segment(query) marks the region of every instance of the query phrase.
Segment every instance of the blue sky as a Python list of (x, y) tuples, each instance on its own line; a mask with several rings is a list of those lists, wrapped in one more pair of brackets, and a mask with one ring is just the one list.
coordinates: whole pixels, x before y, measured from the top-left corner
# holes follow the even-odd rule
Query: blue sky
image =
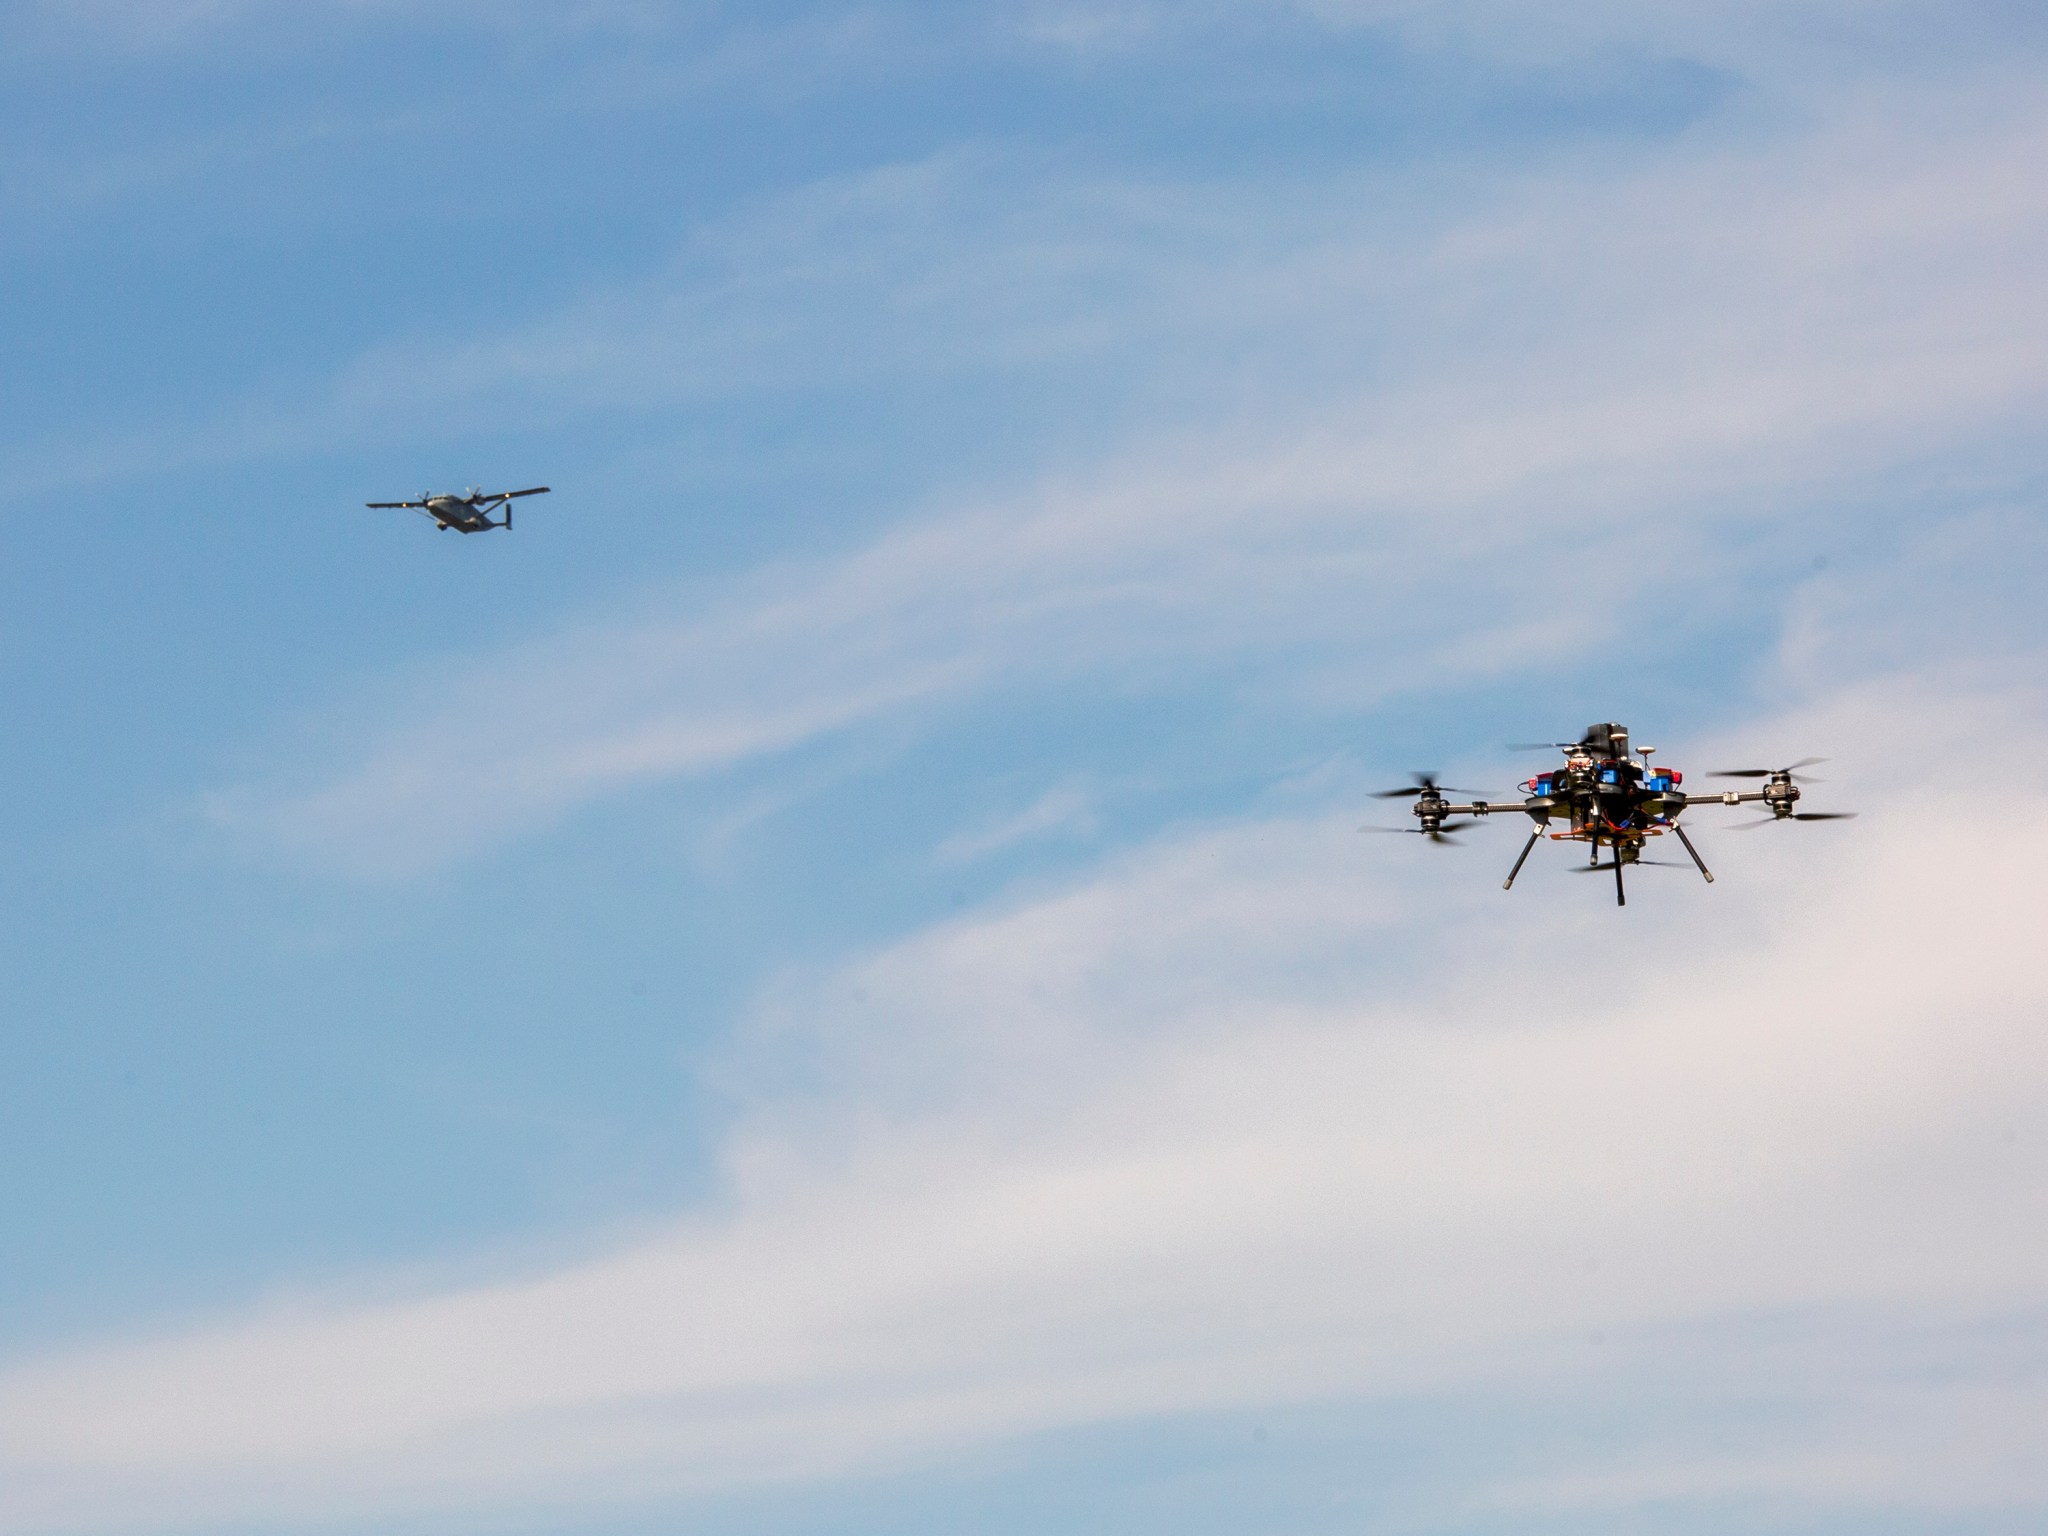
[[(551, 1531), (2017, 1532), (2048, 1502), (2032, 1430), (2048, 1411), (2048, 1067), (2039, 878), (2048, 349), (2048, 32), (2014, 4), (1460, 5), (1364, 0), (903, 5), (23, 3), (0, 12), (0, 645), (8, 696), (0, 891), (0, 1531)], [(1479, 827), (1456, 852), (1354, 835), (1414, 768), (1503, 796), (1533, 763), (1502, 748), (1617, 718), (1689, 772), (1829, 755), (1821, 797), (1857, 823), (1696, 834), (1720, 880), (1646, 870), (1626, 911), (1543, 855), (1504, 897), (1513, 829)], [(440, 488), (549, 483), (510, 536), (462, 539), (360, 504)]]

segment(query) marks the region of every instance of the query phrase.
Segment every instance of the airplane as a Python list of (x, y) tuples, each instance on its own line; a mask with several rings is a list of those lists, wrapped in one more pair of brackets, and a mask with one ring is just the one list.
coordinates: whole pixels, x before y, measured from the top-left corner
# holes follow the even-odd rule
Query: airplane
[[(422, 493), (420, 500), (389, 503), (367, 503), (371, 509), (413, 509), (432, 519), (442, 532), (452, 530), (467, 534), (500, 528), (510, 530), (512, 526), (511, 501), (516, 498), (548, 493), (551, 488), (542, 486), (508, 492), (487, 494), (472, 486), (465, 495)], [(501, 509), (504, 515), (501, 521), (492, 521), (491, 513)]]
[[(1361, 831), (1413, 833), (1440, 844), (1449, 842), (1462, 825), (1444, 826), (1447, 819), (1521, 811), (1537, 823), (1502, 887), (1509, 891), (1539, 839), (1588, 843), (1592, 857), (1585, 871), (1614, 871), (1617, 904), (1627, 904), (1622, 872), (1627, 865), (1660, 862), (1641, 858), (1647, 840), (1671, 831), (1709, 884), (1715, 879), (1676, 818), (1690, 805), (1761, 803), (1771, 814), (1758, 821), (1738, 824), (1736, 831), (1784, 821), (1810, 822), (1854, 818), (1855, 812), (1802, 812), (1794, 809), (1802, 794), (1796, 780), (1799, 771), (1826, 760), (1812, 757), (1782, 768), (1725, 771), (1709, 777), (1766, 780), (1760, 789), (1687, 795), (1680, 770), (1651, 765), (1652, 747), (1631, 748), (1627, 726), (1611, 722), (1589, 726), (1578, 742), (1519, 744), (1510, 750), (1563, 749), (1565, 766), (1536, 774), (1522, 785), (1526, 797), (1519, 802), (1451, 803), (1433, 773), (1417, 773), (1412, 787), (1381, 792), (1376, 798), (1413, 798), (1416, 828), (1363, 827)], [(1552, 817), (1563, 817), (1569, 831), (1550, 831)], [(1609, 864), (1599, 862), (1602, 846), (1611, 850)]]

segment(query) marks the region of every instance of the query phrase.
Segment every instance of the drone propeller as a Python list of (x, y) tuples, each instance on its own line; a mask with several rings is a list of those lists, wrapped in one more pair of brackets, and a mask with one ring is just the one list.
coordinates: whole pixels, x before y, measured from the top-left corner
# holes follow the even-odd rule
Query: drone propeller
[(1800, 769), (1826, 762), (1826, 758), (1810, 758), (1801, 761), (1780, 769), (1763, 769), (1720, 771), (1707, 775), (1712, 777), (1735, 778), (1767, 778), (1779, 775), (1790, 776)]
[(1434, 772), (1418, 772), (1411, 775), (1415, 787), (1399, 789), (1374, 793), (1374, 798), (1391, 799), (1443, 794), (1446, 790), (1453, 794), (1477, 794), (1478, 792), (1439, 785)]
[[(1531, 751), (1556, 749), (1585, 751), (1605, 755), (1616, 747), (1616, 739), (1607, 733), (1619, 728), (1611, 727), (1589, 728), (1586, 735), (1575, 741), (1524, 742), (1507, 744), (1507, 751)], [(1623, 748), (1626, 744), (1626, 735), (1624, 731), (1618, 740)], [(1647, 755), (1655, 748), (1638, 748)]]
[(1457, 845), (1453, 834), (1461, 828), (1399, 828), (1368, 825), (1358, 828), (1359, 832), (1396, 835), (1418, 835), (1427, 836), (1435, 843)]
[(1759, 820), (1735, 825), (1729, 830), (1750, 830), (1760, 826), (1786, 820), (1793, 820), (1805, 822), (1844, 819), (1854, 819), (1860, 813), (1821, 813), (1809, 812), (1767, 817)]
[[(1664, 867), (1683, 868), (1688, 866), (1671, 861), (1640, 859), (1627, 862), (1626, 867)], [(1574, 873), (1612, 872), (1615, 866), (1611, 863), (1598, 864), (1574, 865), (1569, 867)]]

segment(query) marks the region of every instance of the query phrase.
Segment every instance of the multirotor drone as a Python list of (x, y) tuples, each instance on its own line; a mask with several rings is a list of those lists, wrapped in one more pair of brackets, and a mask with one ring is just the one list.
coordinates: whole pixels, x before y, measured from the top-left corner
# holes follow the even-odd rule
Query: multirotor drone
[[(1761, 803), (1771, 813), (1760, 820), (1737, 825), (1742, 830), (1782, 821), (1821, 821), (1852, 818), (1853, 812), (1801, 812), (1794, 808), (1803, 795), (1797, 781), (1800, 771), (1825, 760), (1811, 757), (1783, 768), (1723, 771), (1709, 777), (1764, 780), (1759, 789), (1690, 795), (1682, 791), (1683, 773), (1651, 763), (1654, 747), (1631, 748), (1628, 728), (1615, 722), (1591, 725), (1577, 742), (1522, 744), (1512, 750), (1563, 749), (1564, 767), (1538, 773), (1521, 785), (1526, 797), (1518, 803), (1477, 800), (1461, 804), (1446, 798), (1472, 792), (1441, 787), (1432, 773), (1415, 774), (1415, 786), (1381, 793), (1377, 799), (1411, 798), (1418, 827), (1361, 829), (1419, 834), (1441, 845), (1465, 826), (1453, 818), (1483, 818), (1496, 813), (1523, 812), (1536, 824), (1502, 887), (1510, 890), (1539, 839), (1587, 843), (1591, 858), (1584, 871), (1613, 870), (1618, 904), (1626, 905), (1623, 871), (1630, 864), (1662, 862), (1641, 857), (1649, 838), (1673, 832), (1707, 883), (1715, 879), (1677, 819), (1689, 805)], [(1553, 819), (1562, 819), (1570, 830), (1551, 830)], [(1599, 861), (1603, 846), (1611, 851), (1609, 863)]]

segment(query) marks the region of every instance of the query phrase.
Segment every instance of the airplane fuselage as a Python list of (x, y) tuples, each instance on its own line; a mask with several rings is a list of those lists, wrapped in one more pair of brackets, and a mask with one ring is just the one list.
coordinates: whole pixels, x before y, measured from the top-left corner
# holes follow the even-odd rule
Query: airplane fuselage
[(465, 498), (453, 496), (429, 496), (424, 503), (425, 509), (444, 530), (451, 529), (465, 534), (479, 532), (499, 526)]

